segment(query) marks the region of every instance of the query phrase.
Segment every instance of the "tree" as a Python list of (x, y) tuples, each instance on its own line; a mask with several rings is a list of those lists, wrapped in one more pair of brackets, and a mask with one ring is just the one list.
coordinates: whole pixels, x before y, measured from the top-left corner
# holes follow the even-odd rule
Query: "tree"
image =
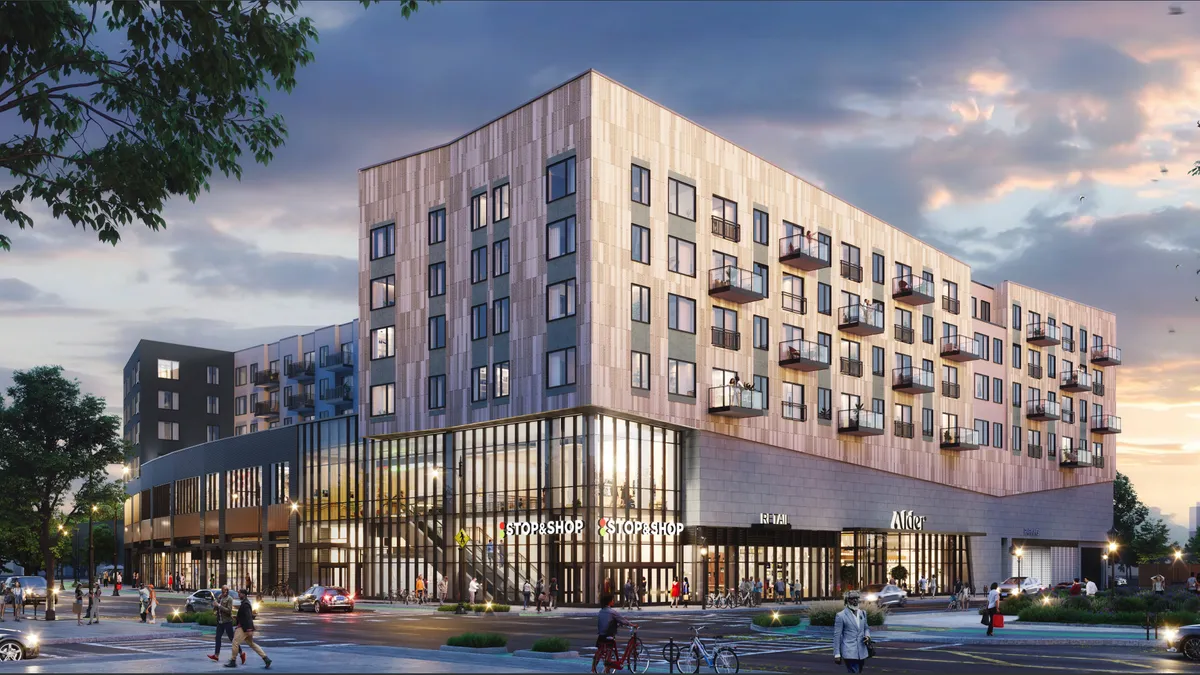
[(1149, 510), (1140, 500), (1127, 476), (1117, 471), (1114, 483), (1113, 527), (1117, 532), (1117, 539), (1120, 546), (1118, 554), (1122, 564), (1127, 565), (1136, 564), (1137, 556), (1134, 550), (1134, 544), (1139, 528), (1149, 517)]
[(889, 572), (893, 580), (897, 582), (904, 582), (908, 577), (908, 569), (902, 565), (897, 565)]
[[(0, 126), (17, 131), (0, 145), (0, 164), (17, 182), (0, 192), (0, 215), (22, 229), (33, 226), (26, 200), (44, 201), (54, 216), (97, 232), (100, 240), (115, 245), (120, 239), (119, 228), (136, 220), (156, 231), (166, 225), (160, 213), (169, 197), (183, 195), (194, 202), (215, 169), (227, 176), (242, 177), (241, 156), (245, 150), (265, 166), (288, 134), (281, 116), (268, 114), (265, 94), (270, 90), (292, 91), (297, 70), (314, 59), (308, 45), (318, 37), (310, 18), (296, 16), (299, 1), (119, 2), (47, 0), (0, 3)], [(400, 0), (401, 13), (407, 18), (418, 9), (418, 0)], [(104, 42), (123, 44), (121, 51), (105, 50)], [(0, 233), (0, 249), (9, 249), (9, 238)]]
[(1184, 549), (1191, 562), (1200, 563), (1200, 527), (1185, 544)]
[(1169, 544), (1169, 528), (1163, 520), (1158, 519), (1144, 521), (1139, 528), (1132, 547), (1137, 558), (1139, 564), (1155, 561), (1171, 554), (1172, 550)]
[[(37, 540), (48, 586), (53, 587), (56, 573), (56, 544), (61, 539), (57, 525), (76, 519), (89, 491), (104, 493), (107, 467), (123, 460), (124, 447), (119, 434), (120, 422), (117, 417), (105, 414), (105, 400), (81, 393), (78, 382), (66, 379), (59, 366), (43, 366), (13, 373), (13, 385), (7, 389), (8, 401), (0, 396), (0, 475), (4, 475), (5, 491), (17, 504), (26, 504), (21, 517), (27, 516)], [(53, 620), (53, 607), (48, 607), (47, 619)]]

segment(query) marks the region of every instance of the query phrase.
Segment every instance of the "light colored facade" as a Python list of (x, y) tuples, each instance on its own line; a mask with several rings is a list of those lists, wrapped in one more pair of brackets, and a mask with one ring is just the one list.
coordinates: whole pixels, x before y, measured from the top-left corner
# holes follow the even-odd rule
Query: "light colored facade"
[[(860, 566), (861, 530), (887, 527), (891, 510), (942, 509), (940, 532), (972, 538), (973, 572), (947, 566), (980, 582), (1006, 572), (1013, 543), (1026, 540), (1075, 551), (1075, 571), (1098, 550), (1110, 521), (1113, 442), (1115, 316), (1007, 281), (993, 288), (972, 281), (969, 266), (765, 161), (592, 70), (449, 144), (360, 171), (360, 300), (364, 436), (393, 439), (546, 415), (599, 412), (682, 430), (684, 507), (676, 516), (688, 526), (677, 556), (661, 563), (695, 567), (718, 540), (732, 542), (761, 515), (790, 514), (792, 526), (840, 535), (841, 565)], [(1088, 355), (1090, 380), (1101, 372), (1103, 394), (1075, 394), (1076, 423), (1051, 419), (1063, 399), (1058, 377), (1062, 361), (1077, 367)], [(1063, 332), (1068, 324), (1078, 339), (1073, 359), (1043, 334)], [(1082, 441), (1085, 452), (1063, 463), (1062, 438)], [(567, 162), (574, 189), (551, 195)], [(975, 398), (976, 373), (987, 376), (988, 401)], [(396, 305), (377, 309), (376, 298), (391, 285)], [(982, 301), (990, 304), (990, 321), (970, 312)], [(610, 564), (601, 553), (595, 574), (607, 577)], [(974, 334), (988, 336), (987, 362)], [(994, 400), (994, 378), (1003, 382), (1001, 401)], [(711, 571), (703, 577), (721, 585), (726, 576)], [(1001, 342), (1002, 361), (993, 361), (995, 339)], [(1064, 512), (1054, 523), (1045, 523), (1046, 512)], [(1003, 444), (992, 445), (999, 424)]]

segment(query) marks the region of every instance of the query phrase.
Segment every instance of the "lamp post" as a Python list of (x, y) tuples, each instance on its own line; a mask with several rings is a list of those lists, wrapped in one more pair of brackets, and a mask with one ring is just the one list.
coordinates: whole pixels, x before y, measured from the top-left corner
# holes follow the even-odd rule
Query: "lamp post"
[(1116, 574), (1116, 567), (1119, 561), (1118, 551), (1119, 547), (1118, 540), (1119, 533), (1114, 527), (1107, 532), (1108, 539), (1107, 550), (1107, 558), (1111, 566), (1112, 576), (1113, 579), (1109, 582), (1111, 588), (1117, 585), (1115, 580)]
[(89, 539), (88, 543), (89, 549), (89, 570), (88, 577), (89, 589), (95, 585), (95, 581), (94, 577), (96, 568), (95, 559), (93, 528), (94, 518), (98, 510), (98, 505), (93, 505), (89, 511)]
[[(437, 591), (438, 587), (437, 574), (438, 576), (438, 560), (439, 546), (434, 536), (430, 536), (429, 539), (434, 544), (433, 549), (433, 578), (427, 581), (427, 590), (436, 602), (440, 602)], [(437, 517), (443, 517), (438, 505), (438, 482), (440, 475), (440, 471), (435, 466), (430, 473), (433, 483), (433, 507), (435, 517), (434, 522), (436, 528)], [(445, 529), (443, 526), (443, 534), (442, 541), (444, 545)], [(431, 584), (433, 589), (428, 589)]]
[[(298, 502), (292, 501), (290, 505), (290, 511), (291, 517), (294, 517), (296, 521), (296, 529), (298, 533), (300, 517), (299, 513), (300, 505)], [(289, 577), (287, 581), (287, 590), (290, 596), (296, 594), (298, 590), (291, 587), (292, 576), (295, 572), (289, 572)], [(289, 570), (293, 569), (292, 565), (289, 562)], [(297, 534), (297, 541), (301, 537)], [(289, 548), (289, 555), (291, 551)]]
[[(114, 540), (114, 546), (112, 560), (112, 575), (111, 580), (113, 583), (113, 588), (112, 597), (119, 597), (119, 590), (117, 586), (116, 579), (118, 565), (119, 551), (117, 534), (118, 518), (118, 511), (114, 508), (113, 515), (113, 528), (112, 532)], [(130, 473), (130, 469), (128, 464), (123, 464), (122, 470), (123, 480), (128, 481)]]
[(702, 573), (701, 578), (702, 582), (701, 591), (701, 609), (705, 609), (707, 604), (708, 577), (709, 573), (708, 550), (707, 546), (702, 546), (699, 550), (702, 563)]
[(1017, 557), (1018, 565), (1018, 577), (1022, 577), (1022, 571), (1023, 547), (1016, 547), (1013, 554)]

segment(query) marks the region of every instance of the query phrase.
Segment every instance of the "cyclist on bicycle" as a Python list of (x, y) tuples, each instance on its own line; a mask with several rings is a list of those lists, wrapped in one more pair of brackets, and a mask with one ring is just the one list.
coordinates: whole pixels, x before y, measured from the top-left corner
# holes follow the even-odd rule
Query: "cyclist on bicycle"
[(600, 647), (605, 643), (612, 644), (620, 626), (636, 627), (613, 608), (614, 598), (613, 593), (606, 593), (600, 597), (601, 608), (598, 615), (598, 636), (596, 646)]

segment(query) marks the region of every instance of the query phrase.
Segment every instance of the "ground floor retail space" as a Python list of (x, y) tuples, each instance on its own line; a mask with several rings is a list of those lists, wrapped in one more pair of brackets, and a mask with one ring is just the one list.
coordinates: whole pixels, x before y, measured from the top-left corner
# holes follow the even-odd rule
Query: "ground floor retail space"
[(271, 542), (265, 548), (259, 543), (245, 542), (223, 548), (211, 547), (168, 547), (152, 549), (138, 548), (128, 549), (130, 569), (138, 573), (138, 580), (162, 588), (179, 588), (189, 590), (218, 587), (227, 584), (233, 588), (247, 588), (254, 592), (260, 590), (269, 594), (272, 588), (279, 584), (294, 587), (296, 580), (291, 572), (288, 543)]

